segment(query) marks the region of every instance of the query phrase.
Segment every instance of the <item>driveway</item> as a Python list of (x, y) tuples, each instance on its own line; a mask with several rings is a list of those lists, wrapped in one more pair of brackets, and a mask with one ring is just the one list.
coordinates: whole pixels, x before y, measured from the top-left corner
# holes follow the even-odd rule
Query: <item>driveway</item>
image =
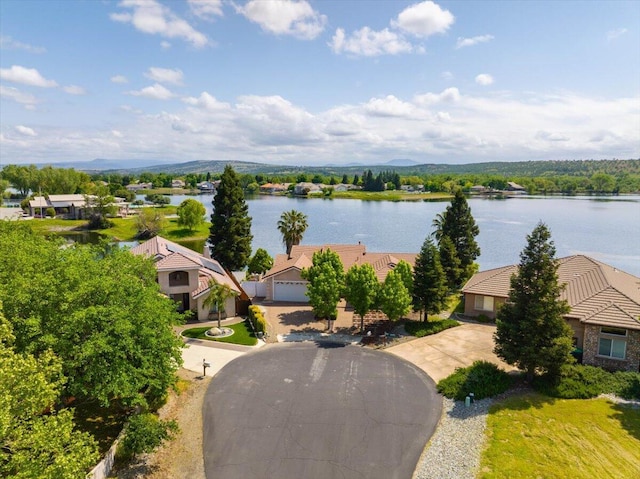
[(495, 325), (469, 322), (433, 335), (409, 341), (388, 348), (384, 351), (392, 353), (412, 363), (427, 373), (436, 383), (451, 374), (458, 367), (466, 367), (470, 365), (476, 360), (485, 360), (497, 364), (507, 371), (516, 369), (501, 361), (493, 352), (494, 344), (493, 335), (495, 331)]
[(211, 479), (303, 478), (308, 479), (354, 478), (369, 479), (410, 479), (426, 443), (433, 433), (440, 418), (442, 403), (432, 380), (413, 365), (393, 355), (356, 346), (307, 343), (271, 344), (232, 361), (214, 377), (206, 394), (203, 408), (205, 473)]

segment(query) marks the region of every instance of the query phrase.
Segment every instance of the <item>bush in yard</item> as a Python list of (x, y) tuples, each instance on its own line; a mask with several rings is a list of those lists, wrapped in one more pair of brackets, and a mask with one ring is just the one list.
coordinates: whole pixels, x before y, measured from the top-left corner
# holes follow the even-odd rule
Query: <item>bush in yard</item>
[(253, 325), (256, 332), (267, 332), (267, 322), (258, 306), (253, 305), (249, 307), (249, 319)]
[(166, 440), (173, 438), (174, 434), (179, 430), (176, 421), (162, 421), (155, 415), (151, 413), (143, 413), (135, 415), (131, 418), (126, 430), (125, 435), (119, 445), (118, 451), (120, 458), (129, 459), (138, 454), (153, 452), (156, 449)]
[(404, 326), (407, 333), (418, 338), (438, 333), (444, 330), (454, 327), (459, 326), (460, 322), (450, 319), (422, 322), (412, 321), (407, 321)]
[(438, 391), (447, 397), (459, 400), (464, 400), (470, 393), (474, 393), (475, 399), (481, 399), (494, 396), (504, 392), (510, 388), (512, 383), (512, 377), (507, 373), (496, 365), (486, 361), (475, 361), (471, 366), (464, 368), (456, 368), (454, 373), (438, 382), (437, 387)]
[(52, 218), (56, 216), (56, 213), (54, 208), (50, 207), (46, 209), (46, 214), (47, 216)]
[(640, 399), (640, 373), (630, 372), (618, 372), (612, 373), (598, 367), (575, 364), (571, 365), (565, 365), (561, 368), (559, 377), (555, 378), (548, 375), (537, 378), (533, 385), (537, 390), (549, 396), (567, 399), (583, 399), (592, 398), (602, 394), (612, 394), (629, 399)]

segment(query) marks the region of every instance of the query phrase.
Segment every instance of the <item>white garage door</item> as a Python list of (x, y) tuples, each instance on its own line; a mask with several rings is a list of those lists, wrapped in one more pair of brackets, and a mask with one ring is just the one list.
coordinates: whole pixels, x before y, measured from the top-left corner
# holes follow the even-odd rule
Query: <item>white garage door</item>
[(307, 287), (307, 282), (293, 281), (275, 281), (274, 286), (274, 301), (289, 302), (309, 302), (308, 298), (305, 294)]

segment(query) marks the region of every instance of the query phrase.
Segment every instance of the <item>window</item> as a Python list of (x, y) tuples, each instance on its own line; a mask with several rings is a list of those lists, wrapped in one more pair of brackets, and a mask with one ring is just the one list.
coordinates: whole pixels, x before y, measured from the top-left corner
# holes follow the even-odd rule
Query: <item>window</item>
[(494, 298), (490, 296), (486, 296), (476, 295), (475, 298), (475, 310), (484, 311), (493, 311), (494, 307)]
[(626, 339), (627, 331), (624, 329), (603, 327), (601, 330), (601, 335), (599, 338), (598, 355), (619, 359), (625, 359), (626, 355)]
[(169, 286), (189, 286), (189, 276), (188, 272), (184, 271), (177, 271), (169, 274)]

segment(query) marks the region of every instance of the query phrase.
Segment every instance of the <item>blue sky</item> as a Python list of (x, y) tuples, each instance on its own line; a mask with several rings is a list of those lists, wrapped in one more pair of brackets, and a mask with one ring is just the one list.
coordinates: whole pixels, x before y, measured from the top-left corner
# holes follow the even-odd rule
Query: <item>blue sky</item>
[(640, 158), (640, 2), (444, 1), (407, 2), (403, 1), (135, 0), (110, 1), (0, 0), (0, 163), (87, 161), (93, 159), (243, 160), (287, 165), (374, 164), (404, 157), (422, 163), (622, 158)]

